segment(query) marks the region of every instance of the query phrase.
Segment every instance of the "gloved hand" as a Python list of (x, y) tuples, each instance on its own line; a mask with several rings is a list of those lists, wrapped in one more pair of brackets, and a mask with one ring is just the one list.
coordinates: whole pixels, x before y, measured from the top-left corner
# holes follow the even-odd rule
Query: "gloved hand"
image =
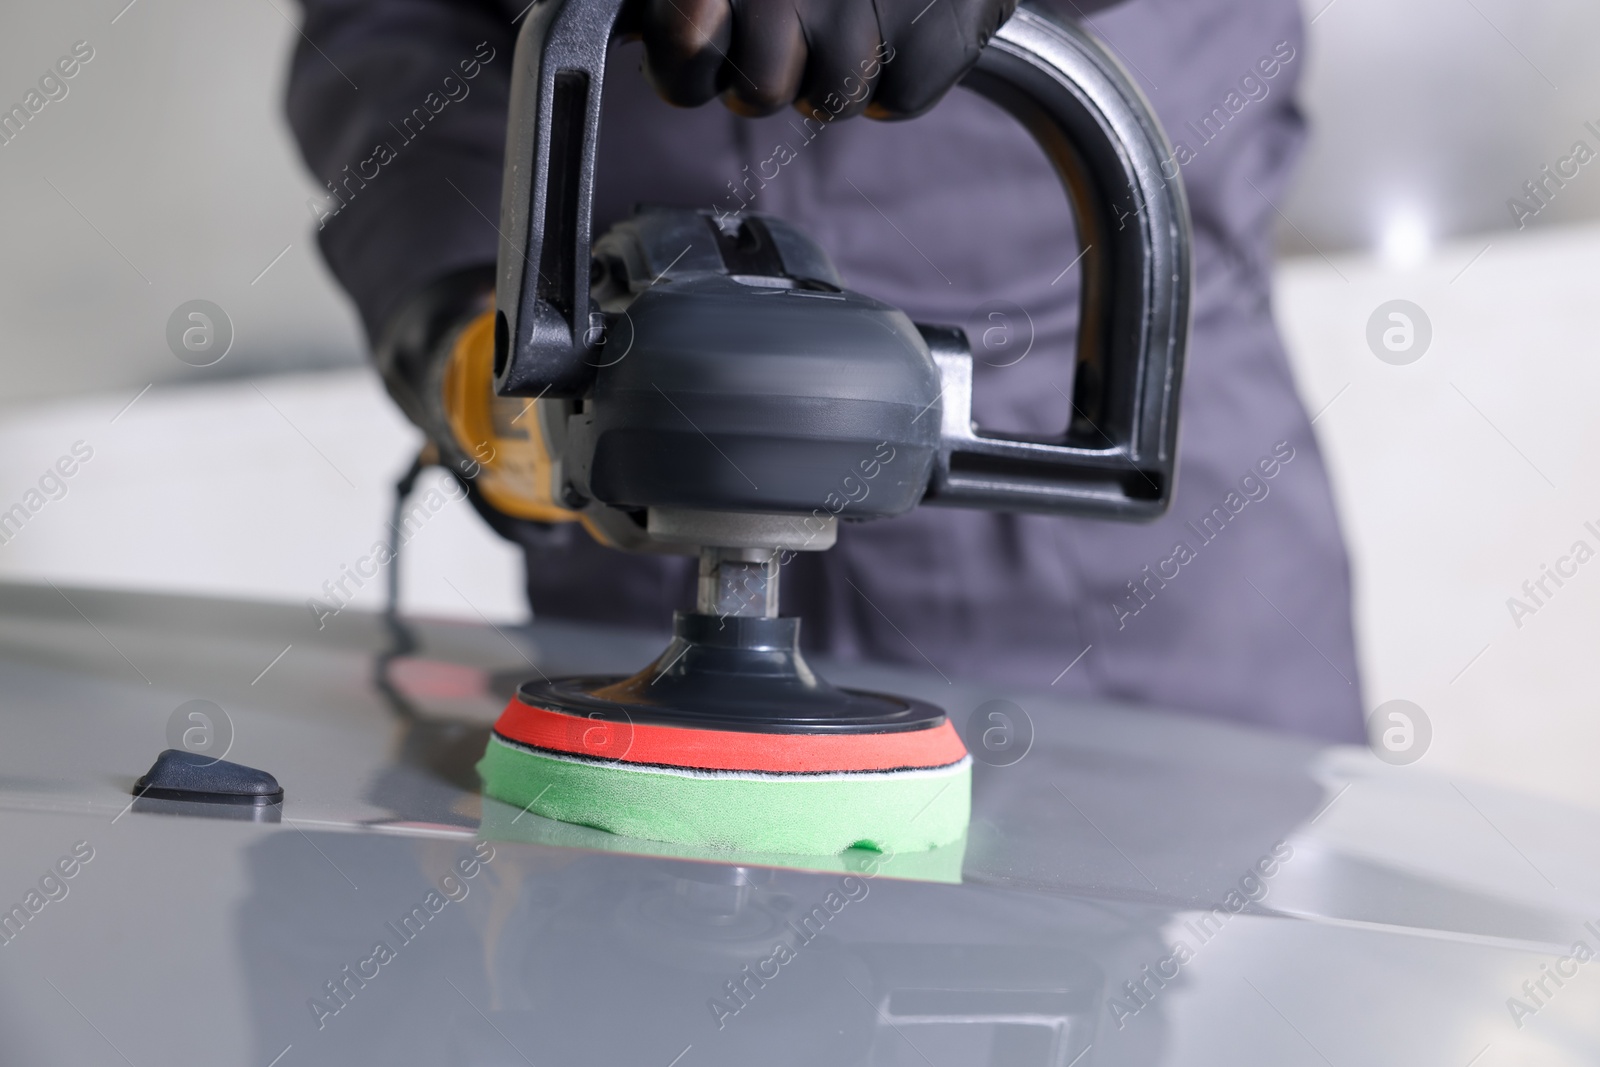
[(746, 116), (769, 115), (792, 103), (804, 114), (824, 121), (865, 113), (874, 118), (909, 118), (928, 110), (975, 63), (980, 50), (1015, 9), (1017, 0), (636, 0), (628, 19), (645, 44), (645, 74), (664, 99), (679, 106), (698, 106), (721, 94), (729, 109)]

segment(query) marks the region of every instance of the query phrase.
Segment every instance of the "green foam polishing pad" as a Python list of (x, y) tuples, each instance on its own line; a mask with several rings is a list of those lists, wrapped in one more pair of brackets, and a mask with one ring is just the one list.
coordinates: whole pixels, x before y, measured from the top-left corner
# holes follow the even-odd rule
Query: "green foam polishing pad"
[(623, 836), (591, 827), (552, 820), (487, 796), (484, 801), (478, 834), (487, 840), (644, 857), (844, 874), (866, 872), (897, 880), (952, 884), (961, 884), (968, 836), (964, 834), (954, 842), (917, 852), (882, 852), (853, 848), (834, 854), (786, 854), (750, 849), (732, 849)]
[(963, 838), (970, 817), (971, 759), (948, 720), (926, 729), (858, 734), (765, 734), (658, 724), (601, 721), (529, 705), (514, 697), (496, 726), (478, 770), (488, 796), (545, 818), (637, 839), (744, 853), (831, 857), (855, 848), (899, 855), (946, 846)]

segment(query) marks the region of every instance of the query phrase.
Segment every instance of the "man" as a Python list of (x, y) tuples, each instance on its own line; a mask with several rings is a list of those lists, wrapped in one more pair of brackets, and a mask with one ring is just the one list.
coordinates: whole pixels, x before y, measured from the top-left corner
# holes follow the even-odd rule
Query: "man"
[[(1295, 0), (1137, 0), (1111, 8), (1052, 0), (1049, 14), (1084, 18), (1139, 79), (1175, 145), (1165, 173), (1186, 183), (1195, 231), (1194, 316), (1183, 399), (1177, 491), (1170, 515), (1148, 526), (922, 507), (896, 520), (842, 526), (837, 548), (789, 563), (784, 610), (804, 616), (808, 648), (836, 657), (898, 662), (999, 683), (1134, 701), (1350, 741), (1362, 736), (1347, 563), (1324, 468), (1269, 315), (1271, 225), (1304, 133), (1292, 95), (1304, 58)], [(780, 214), (825, 246), (849, 285), (904, 309), (914, 320), (965, 324), (977, 352), (974, 415), (985, 428), (1042, 432), (1066, 423), (1065, 379), (1078, 305), (1075, 238), (1059, 182), (1025, 132), (995, 107), (965, 91), (945, 95), (1012, 7), (1008, 0), (639, 0), (623, 16), (643, 41), (614, 48), (606, 79), (596, 207), (597, 235), (641, 201)], [(325, 257), (360, 309), (392, 394), (436, 441), (450, 433), (429, 403), (442, 351), (492, 292), (511, 51), (522, 0), (306, 0), (304, 39), (295, 54), (287, 109), (309, 165), (335, 195), (313, 206)], [(541, 616), (657, 626), (692, 599), (692, 562), (621, 554), (593, 544), (579, 528), (510, 519), (475, 494), (496, 529), (527, 546), (529, 601)], [(809, 130), (787, 105), (811, 112), (839, 86), (840, 120)], [(762, 164), (787, 145), (782, 168)], [(856, 114), (914, 122), (849, 121)]]

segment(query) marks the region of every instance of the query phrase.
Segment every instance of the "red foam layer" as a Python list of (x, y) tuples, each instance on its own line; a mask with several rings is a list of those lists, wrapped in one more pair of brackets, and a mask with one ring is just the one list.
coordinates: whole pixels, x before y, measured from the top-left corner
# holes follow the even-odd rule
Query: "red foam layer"
[(944, 767), (959, 761), (968, 753), (949, 720), (934, 728), (896, 732), (841, 735), (747, 733), (588, 718), (533, 706), (513, 697), (494, 729), (508, 739), (552, 751), (609, 760), (695, 769), (781, 773), (821, 773)]

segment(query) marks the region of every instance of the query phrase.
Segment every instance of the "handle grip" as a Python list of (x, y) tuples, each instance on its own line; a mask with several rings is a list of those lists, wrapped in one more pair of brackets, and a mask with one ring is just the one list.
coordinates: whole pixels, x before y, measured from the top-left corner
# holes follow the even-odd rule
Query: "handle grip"
[[(962, 83), (1010, 112), (1038, 141), (1066, 186), (1082, 246), (1082, 303), (1075, 365), (1072, 420), (1062, 433), (1042, 440), (979, 433), (971, 422), (971, 356), (959, 329), (921, 327), (943, 378), (941, 444), (924, 500), (931, 504), (1149, 519), (1164, 511), (1172, 493), (1179, 391), (1187, 331), (1190, 282), (1188, 214), (1180, 180), (1161, 175), (1171, 150), (1148, 104), (1117, 63), (1085, 32), (1022, 7), (999, 29)], [(503, 198), (497, 301), (495, 383), (501, 395), (575, 398), (584, 394), (599, 361), (590, 358), (595, 324), (589, 289), (595, 163), (606, 58), (623, 0), (538, 0), (526, 18), (515, 53)]]
[(595, 164), (606, 59), (623, 0), (536, 0), (523, 23), (514, 53), (501, 214), (502, 247), (498, 259), (494, 376), (499, 395), (578, 398), (591, 380), (594, 368), (585, 358), (590, 347), (590, 265)]
[(1081, 243), (1082, 299), (1070, 423), (1055, 439), (1034, 439), (980, 434), (971, 423), (971, 361), (964, 344), (947, 332), (923, 328), (945, 380), (942, 442), (925, 503), (1026, 511), (1150, 519), (1164, 512), (1172, 494), (1181, 378), (1189, 318), (1190, 236), (1186, 201), (1180, 179), (1163, 177), (1162, 165), (1172, 152), (1145, 98), (1114, 59), (1075, 23), (1055, 22), (1023, 7), (1000, 28), (962, 84), (999, 105), (1027, 128), (1051, 161), (1069, 194)]

